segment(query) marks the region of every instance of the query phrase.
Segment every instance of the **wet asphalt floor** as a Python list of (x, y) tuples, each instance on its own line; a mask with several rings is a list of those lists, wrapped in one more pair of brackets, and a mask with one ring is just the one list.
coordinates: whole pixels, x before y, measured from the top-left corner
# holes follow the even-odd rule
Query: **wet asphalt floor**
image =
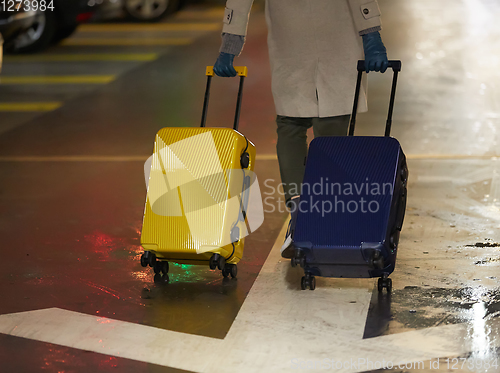
[[(241, 310), (271, 250), (286, 219), (284, 211), (266, 211), (264, 226), (248, 238), (238, 280), (224, 281), (219, 272), (196, 266), (172, 265), (169, 284), (155, 283), (152, 271), (139, 266), (140, 249), (139, 240), (145, 196), (143, 163), (150, 154), (155, 133), (164, 126), (198, 124), (205, 83), (204, 68), (216, 59), (219, 43), (220, 8), (191, 6), (164, 22), (198, 24), (180, 32), (136, 27), (123, 31), (111, 28), (97, 33), (83, 26), (71, 40), (111, 36), (119, 38), (188, 38), (190, 43), (178, 46), (70, 44), (55, 46), (41, 55), (47, 60), (7, 56), (1, 76), (76, 74), (114, 77), (106, 84), (0, 85), (0, 102), (58, 102), (61, 107), (45, 112), (0, 112), (0, 204), (1, 216), (0, 315), (55, 308), (223, 341), (229, 335)], [(344, 292), (334, 311), (339, 325), (349, 321), (349, 307), (362, 304), (355, 291), (368, 294), (366, 306), (355, 316), (364, 340), (401, 336), (400, 344), (408, 343), (408, 358), (418, 349), (403, 339), (404, 333), (440, 330), (444, 327), (465, 326), (458, 348), (442, 356), (439, 367), (430, 368), (433, 354), (416, 354), (426, 367), (388, 370), (396, 372), (500, 372), (500, 367), (449, 365), (443, 359), (463, 358), (470, 362), (498, 358), (500, 307), (500, 193), (498, 73), (500, 29), (496, 22), (500, 9), (496, 2), (486, 0), (394, 2), (379, 0), (385, 28), (381, 33), (391, 58), (403, 60), (392, 131), (409, 158), (409, 201), (391, 294), (379, 294), (369, 280), (318, 279), (315, 297), (334, 298), (335, 291)], [(89, 352), (70, 344), (37, 341), (35, 337), (21, 337), (0, 333), (0, 372), (148, 372), (211, 371), (216, 368), (191, 369), (150, 361), (105, 354), (104, 350)], [(245, 84), (241, 131), (257, 145), (257, 171), (263, 193), (267, 191), (264, 180), (280, 180), (275, 152), (276, 139), (263, 10), (257, 6), (251, 20), (248, 40), (238, 64), (249, 66), (250, 75)], [(388, 75), (370, 74), (370, 113), (360, 116), (357, 126), (358, 135), (380, 135), (387, 109), (390, 80)], [(215, 81), (208, 126), (231, 124), (237, 85), (232, 81)], [(127, 61), (85, 61), (47, 62), (53, 54), (128, 54)], [(274, 327), (281, 331), (297, 310), (289, 303), (278, 304), (279, 299), (263, 293), (270, 307), (284, 307)], [(305, 299), (313, 296), (299, 292), (299, 272), (282, 262), (289, 291)], [(265, 361), (265, 352), (257, 344), (226, 359)], [(262, 345), (277, 348), (295, 338), (269, 340), (262, 336)], [(253, 371), (251, 365), (235, 371)], [(429, 350), (435, 340), (428, 338)], [(340, 331), (337, 340), (346, 337)], [(232, 364), (219, 369), (232, 369)]]

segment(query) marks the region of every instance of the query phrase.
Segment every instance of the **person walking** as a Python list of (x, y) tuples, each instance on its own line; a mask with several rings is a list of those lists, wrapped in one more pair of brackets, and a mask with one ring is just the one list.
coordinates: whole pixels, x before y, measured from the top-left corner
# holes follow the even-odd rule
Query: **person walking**
[[(377, 0), (266, 0), (266, 18), (268, 29), (268, 44), (272, 76), (272, 89), (277, 116), (277, 152), (286, 203), (291, 215), (288, 231), (280, 254), (287, 259), (293, 256), (293, 236), (307, 152), (307, 130), (312, 127), (315, 136), (343, 136), (347, 134), (354, 95), (354, 89), (357, 73), (355, 67), (358, 60), (365, 59), (366, 72), (373, 71), (385, 72), (388, 66), (387, 52), (381, 38), (381, 15)], [(222, 77), (233, 77), (238, 75), (233, 66), (234, 58), (242, 52), (246, 37), (249, 18), (253, 0), (227, 0), (223, 22), (222, 43), (214, 69), (215, 74)], [(358, 108), (359, 113), (367, 111), (366, 88), (366, 78), (364, 78)]]

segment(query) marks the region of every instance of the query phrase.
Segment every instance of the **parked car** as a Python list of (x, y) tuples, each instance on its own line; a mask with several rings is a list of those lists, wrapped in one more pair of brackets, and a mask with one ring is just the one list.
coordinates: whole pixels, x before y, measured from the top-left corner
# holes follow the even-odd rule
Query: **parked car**
[(124, 15), (136, 21), (155, 22), (160, 20), (167, 15), (175, 12), (183, 6), (186, 0), (89, 0), (89, 6), (102, 4), (99, 10), (98, 18), (104, 19), (117, 18)]
[(4, 45), (8, 45), (18, 36), (22, 33), (26, 31), (33, 23), (37, 12), (31, 10), (27, 11), (23, 8), (14, 9), (8, 10), (9, 8), (0, 7), (0, 33), (3, 37)]
[(87, 0), (53, 0), (53, 7), (44, 11), (38, 10), (31, 15), (31, 23), (28, 25), (23, 25), (23, 30), (17, 32), (16, 36), (8, 43), (6, 43), (6, 48), (11, 51), (19, 53), (27, 53), (39, 51), (44, 49), (52, 43), (58, 42), (72, 34), (76, 29), (79, 24), (91, 18), (95, 9), (88, 7)]

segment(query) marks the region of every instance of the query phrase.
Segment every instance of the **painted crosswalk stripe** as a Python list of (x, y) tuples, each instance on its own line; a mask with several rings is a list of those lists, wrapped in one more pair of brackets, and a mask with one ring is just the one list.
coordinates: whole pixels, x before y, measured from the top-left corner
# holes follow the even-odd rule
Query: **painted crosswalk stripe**
[(0, 85), (41, 84), (106, 84), (111, 82), (115, 79), (115, 75), (77, 75), (75, 76), (4, 76), (0, 77)]
[(4, 62), (9, 63), (14, 62), (18, 63), (29, 62), (62, 62), (105, 61), (139, 61), (143, 62), (156, 60), (158, 57), (158, 53), (100, 53), (86, 54), (81, 53), (77, 54), (50, 54), (44, 55), (22, 56), (8, 56), (4, 58)]
[(0, 103), (0, 112), (39, 112), (52, 111), (57, 109), (62, 106), (62, 102), (35, 102), (27, 103), (13, 102), (8, 103)]
[(156, 45), (161, 46), (172, 46), (187, 45), (192, 43), (195, 40), (191, 38), (71, 38), (63, 41), (61, 44), (65, 46), (152, 46)]
[(136, 32), (147, 31), (213, 31), (221, 29), (222, 27), (221, 23), (171, 23), (149, 24), (123, 23), (125, 24), (91, 24), (81, 25), (78, 30), (80, 32), (128, 32), (132, 31)]

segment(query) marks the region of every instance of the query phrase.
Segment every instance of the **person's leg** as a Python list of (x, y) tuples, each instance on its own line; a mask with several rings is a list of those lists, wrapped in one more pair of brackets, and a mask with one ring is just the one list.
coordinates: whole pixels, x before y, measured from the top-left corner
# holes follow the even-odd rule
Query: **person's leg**
[(290, 199), (300, 194), (300, 186), (303, 179), (305, 167), (305, 159), (307, 155), (307, 129), (312, 126), (312, 118), (299, 118), (282, 116), (278, 115), (276, 120), (277, 124), (277, 132), (278, 136), (277, 145), (277, 152), (280, 169), (281, 178), (285, 195), (285, 200), (288, 207)]
[(315, 137), (331, 136), (343, 136), (347, 135), (348, 128), (350, 120), (350, 115), (343, 115), (339, 116), (320, 118), (314, 118), (313, 123), (313, 129)]
[(281, 249), (281, 255), (286, 258), (291, 258), (294, 254), (293, 240), (292, 240), (295, 223), (298, 211), (298, 202), (300, 194), (300, 190), (303, 179), (305, 167), (305, 160), (307, 153), (307, 129), (312, 126), (312, 118), (300, 118), (280, 116), (278, 115), (276, 120), (278, 137), (277, 147), (277, 151), (283, 188), (285, 193), (285, 201), (291, 215), (289, 225), (284, 244)]

